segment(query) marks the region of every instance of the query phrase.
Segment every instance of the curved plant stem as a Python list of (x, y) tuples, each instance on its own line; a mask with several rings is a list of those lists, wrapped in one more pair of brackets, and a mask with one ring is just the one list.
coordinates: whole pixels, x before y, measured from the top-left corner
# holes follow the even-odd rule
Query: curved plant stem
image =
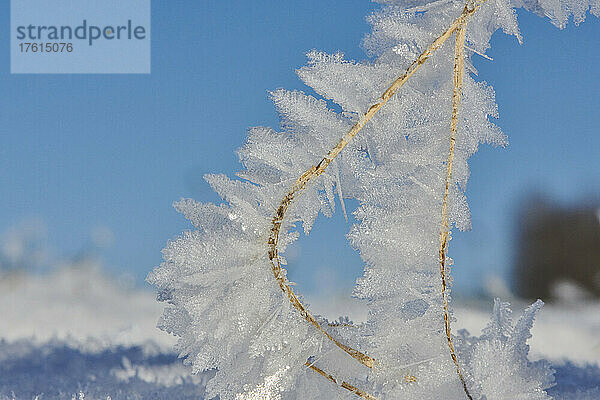
[(449, 310), (447, 287), (446, 253), (448, 245), (449, 227), (447, 211), (448, 195), (452, 177), (455, 146), (458, 121), (458, 113), (460, 108), (461, 96), (464, 72), (464, 46), (466, 30), (466, 21), (456, 29), (453, 80), (454, 86), (452, 104), (451, 129), (450, 146), (447, 164), (447, 171), (445, 183), (445, 188), (442, 206), (442, 225), (440, 235), (440, 241), (439, 258), (441, 279), (442, 283), (443, 315), (445, 332), (451, 357), (455, 365), (456, 370), (468, 399), (473, 400), (469, 392), (456, 355), (451, 335), (450, 317)]
[[(351, 128), (317, 165), (312, 166), (294, 183), (291, 189), (281, 202), (272, 220), (271, 230), (268, 242), (268, 256), (271, 263), (274, 276), (283, 292), (287, 295), (290, 302), (306, 321), (310, 323), (338, 347), (362, 364), (372, 369), (376, 363), (375, 359), (333, 338), (319, 323), (303, 304), (299, 300), (291, 288), (283, 273), (278, 251), (278, 246), (281, 229), (285, 216), (295, 197), (300, 194), (310, 181), (322, 174), (329, 165), (366, 124), (431, 56), (437, 50), (457, 31), (457, 50), (459, 31), (462, 38), (461, 43), (464, 44), (464, 40), (466, 21), (486, 0), (482, 0), (477, 4), (467, 3), (461, 15), (424, 51), (417, 58), (400, 77), (395, 80), (384, 92), (381, 96), (358, 120)], [(467, 396), (471, 399), (459, 367), (451, 340), (446, 291), (445, 259), (448, 231), (448, 225), (446, 211), (449, 180), (447, 177), (443, 208), (443, 225), (441, 237), (440, 263), (442, 267), (442, 274), (444, 305), (444, 317), (449, 346), (460, 378), (463, 383)], [(452, 131), (451, 148), (448, 174), (451, 178), (452, 171), (451, 167), (453, 156), (458, 107), (460, 98), (460, 88), (456, 94), (457, 82), (457, 58), (455, 54), (455, 94), (453, 98)], [(341, 386), (366, 399), (375, 399), (371, 396), (344, 382)], [(311, 364), (307, 366), (333, 382), (337, 382), (334, 378)], [(462, 83), (463, 48), (461, 44), (460, 54), (460, 87)]]

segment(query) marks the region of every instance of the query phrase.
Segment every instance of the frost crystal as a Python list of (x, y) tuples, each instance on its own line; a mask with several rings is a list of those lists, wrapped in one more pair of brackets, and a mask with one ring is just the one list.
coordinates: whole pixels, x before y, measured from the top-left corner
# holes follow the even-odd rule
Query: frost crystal
[[(296, 180), (324, 157), (400, 74), (462, 13), (466, 6), (461, 1), (389, 1), (368, 19), (374, 29), (363, 42), (373, 61), (347, 61), (342, 54), (308, 53), (309, 63), (297, 73), (322, 99), (295, 91), (277, 90), (270, 93), (281, 118), (281, 132), (267, 127), (254, 127), (238, 153), (244, 169), (235, 180), (222, 175), (206, 175), (207, 181), (226, 202), (216, 206), (183, 199), (174, 206), (192, 222), (196, 229), (182, 234), (163, 250), (164, 261), (147, 279), (158, 287), (159, 299), (167, 303), (159, 327), (179, 337), (177, 349), (195, 371), (217, 370), (207, 387), (208, 397), (219, 395), (222, 400), (265, 398), (302, 399), (359, 397), (371, 399), (464, 399), (465, 393), (448, 348), (442, 310), (445, 298), (440, 280), (440, 230), (446, 183), (448, 225), (462, 230), (470, 228), (470, 215), (464, 193), (469, 175), (467, 160), (482, 142), (505, 146), (507, 138), (488, 118), (497, 116), (493, 89), (484, 82), (478, 82), (465, 73), (449, 183), (445, 181), (450, 147), (450, 115), (454, 90), (453, 73), (454, 48), (449, 42), (438, 49), (317, 178), (302, 187)], [(335, 196), (357, 199), (360, 205), (353, 213), (358, 221), (347, 236), (366, 264), (364, 275), (356, 282), (355, 295), (368, 303), (370, 317), (364, 325), (331, 324), (312, 316), (292, 291), (278, 260), (303, 229), (307, 235), (319, 212), (329, 216), (334, 210)], [(489, 399), (546, 399), (552, 374), (544, 363), (528, 363), (526, 339), (541, 301), (530, 307), (516, 324), (511, 323), (507, 305), (495, 304), (493, 319), (481, 338), (455, 337), (459, 361), (472, 395)], [(475, 72), (470, 57), (488, 50), (490, 37), (497, 28), (520, 39), (514, 7), (522, 7), (548, 17), (561, 28), (572, 13), (576, 23), (581, 22), (589, 9), (598, 16), (600, 4), (597, 0), (488, 0), (470, 19), (466, 32), (465, 61), (467, 71)], [(330, 110), (326, 99), (338, 104), (343, 112)], [(292, 188), (302, 194), (286, 197)]]
[(513, 324), (508, 303), (504, 303), (496, 299), (490, 323), (484, 330), (480, 338), (471, 338), (466, 340), (470, 345), (465, 347), (465, 353), (461, 359), (467, 362), (473, 379), (473, 387), (485, 394), (487, 400), (513, 399), (518, 400), (547, 400), (551, 398), (544, 391), (553, 386), (554, 382), (552, 371), (548, 363), (544, 361), (530, 362), (527, 358), (529, 347), (526, 342), (531, 336), (530, 331), (536, 314), (544, 304), (540, 300), (528, 307), (517, 321)]

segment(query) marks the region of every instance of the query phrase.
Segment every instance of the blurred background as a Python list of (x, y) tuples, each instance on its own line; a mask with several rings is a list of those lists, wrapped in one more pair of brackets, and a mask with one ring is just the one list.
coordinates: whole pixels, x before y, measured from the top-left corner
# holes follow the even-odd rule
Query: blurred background
[[(278, 118), (266, 92), (280, 87), (310, 91), (293, 72), (305, 63), (305, 53), (314, 48), (330, 52), (342, 50), (349, 59), (365, 59), (359, 44), (369, 29), (364, 17), (379, 6), (364, 0), (340, 2), (310, 0), (300, 4), (276, 1), (252, 2), (233, 0), (225, 2), (189, 2), (184, 6), (154, 2), (152, 10), (152, 71), (151, 75), (9, 75), (8, 40), (0, 41), (1, 66), (0, 135), (0, 269), (4, 275), (22, 273), (46, 274), (58, 266), (92, 260), (127, 285), (141, 287), (148, 272), (162, 261), (160, 251), (167, 241), (192, 226), (172, 209), (172, 202), (186, 196), (205, 202), (221, 201), (203, 180), (205, 173), (225, 173), (231, 176), (241, 167), (233, 151), (244, 143), (247, 128), (256, 125), (278, 126)], [(501, 118), (495, 121), (509, 137), (510, 147), (501, 150), (483, 144), (470, 163), (472, 173), (467, 193), (472, 212), (472, 232), (454, 232), (449, 252), (454, 261), (454, 294), (458, 297), (513, 296), (551, 300), (577, 292), (577, 296), (598, 296), (600, 292), (600, 137), (596, 118), (600, 103), (600, 21), (592, 17), (578, 27), (571, 23), (562, 31), (539, 17), (521, 11), (519, 18), (525, 42), (520, 46), (515, 38), (497, 33), (488, 54), (494, 61), (475, 56), (479, 77), (494, 85)], [(320, 216), (310, 237), (302, 237), (289, 253), (290, 275), (309, 299), (338, 292), (347, 297), (363, 268), (359, 256), (349, 247), (344, 237), (350, 226), (339, 213), (330, 219)], [(8, 27), (8, 4), (2, 4), (3, 18)]]

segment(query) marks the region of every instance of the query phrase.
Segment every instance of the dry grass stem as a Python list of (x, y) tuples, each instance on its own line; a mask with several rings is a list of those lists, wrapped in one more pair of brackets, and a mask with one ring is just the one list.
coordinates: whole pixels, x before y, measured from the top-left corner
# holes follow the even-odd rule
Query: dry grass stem
[[(309, 182), (322, 174), (329, 165), (366, 124), (431, 56), (437, 50), (456, 32), (453, 105), (451, 125), (451, 145), (443, 206), (440, 257), (444, 305), (444, 320), (450, 351), (458, 373), (468, 397), (472, 400), (459, 367), (450, 335), (449, 315), (446, 288), (445, 256), (448, 234), (447, 201), (449, 184), (452, 173), (452, 164), (454, 153), (454, 144), (464, 65), (464, 50), (465, 32), (467, 19), (483, 4), (484, 0), (476, 4), (468, 2), (461, 15), (424, 51), (417, 58), (400, 77), (395, 80), (384, 92), (381, 96), (358, 120), (351, 128), (317, 165), (311, 167), (294, 183), (291, 189), (281, 202), (272, 220), (271, 232), (268, 241), (269, 250), (268, 255), (272, 265), (273, 274), (281, 289), (286, 295), (293, 306), (302, 316), (306, 321), (310, 323), (338, 347), (362, 364), (370, 368), (374, 367), (376, 363), (375, 359), (357, 350), (338, 341), (329, 334), (299, 300), (291, 288), (283, 273), (278, 251), (279, 236), (285, 216), (295, 197), (300, 194)], [(376, 400), (373, 396), (343, 381), (340, 386), (365, 399)], [(308, 367), (333, 382), (337, 384), (337, 380), (322, 370), (307, 362)], [(417, 381), (414, 376), (410, 376), (409, 382)]]
[(458, 362), (451, 336), (451, 331), (447, 287), (446, 253), (448, 244), (449, 228), (447, 208), (449, 189), (451, 184), (458, 118), (460, 106), (464, 72), (464, 46), (466, 30), (466, 22), (457, 28), (456, 32), (453, 77), (454, 86), (452, 103), (451, 132), (449, 154), (447, 164), (447, 171), (445, 183), (445, 188), (442, 206), (442, 224), (440, 238), (439, 260), (442, 285), (443, 311), (444, 326), (450, 354), (467, 397), (472, 400)]
[[(345, 389), (353, 393), (362, 398), (369, 400), (377, 400), (375, 397), (346, 382), (342, 381), (339, 385)], [(305, 365), (312, 370), (316, 372), (330, 381), (338, 386), (338, 381), (331, 375), (319, 368), (314, 365), (307, 362)]]

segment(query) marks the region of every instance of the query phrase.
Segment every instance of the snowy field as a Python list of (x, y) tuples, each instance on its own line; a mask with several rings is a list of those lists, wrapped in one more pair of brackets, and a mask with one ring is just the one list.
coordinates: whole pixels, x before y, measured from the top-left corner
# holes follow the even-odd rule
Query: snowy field
[[(2, 313), (0, 328), (0, 399), (204, 399), (204, 385), (209, 376), (192, 376), (172, 349), (175, 339), (154, 327), (163, 307), (155, 301), (153, 292), (124, 286), (104, 275), (99, 266), (64, 268), (44, 277), (21, 274), (0, 276), (0, 309)], [(557, 385), (549, 392), (556, 399), (600, 399), (600, 303), (581, 301), (574, 298), (559, 305), (546, 305), (537, 319), (530, 342), (532, 358), (545, 358), (553, 361)], [(476, 335), (486, 325), (493, 301), (457, 302), (455, 329), (465, 328)], [(348, 304), (336, 298), (314, 298), (312, 307), (334, 320), (344, 308), (348, 312)], [(348, 314), (357, 321), (364, 317), (364, 311), (352, 305)], [(515, 311), (526, 304), (518, 301), (512, 304)]]

